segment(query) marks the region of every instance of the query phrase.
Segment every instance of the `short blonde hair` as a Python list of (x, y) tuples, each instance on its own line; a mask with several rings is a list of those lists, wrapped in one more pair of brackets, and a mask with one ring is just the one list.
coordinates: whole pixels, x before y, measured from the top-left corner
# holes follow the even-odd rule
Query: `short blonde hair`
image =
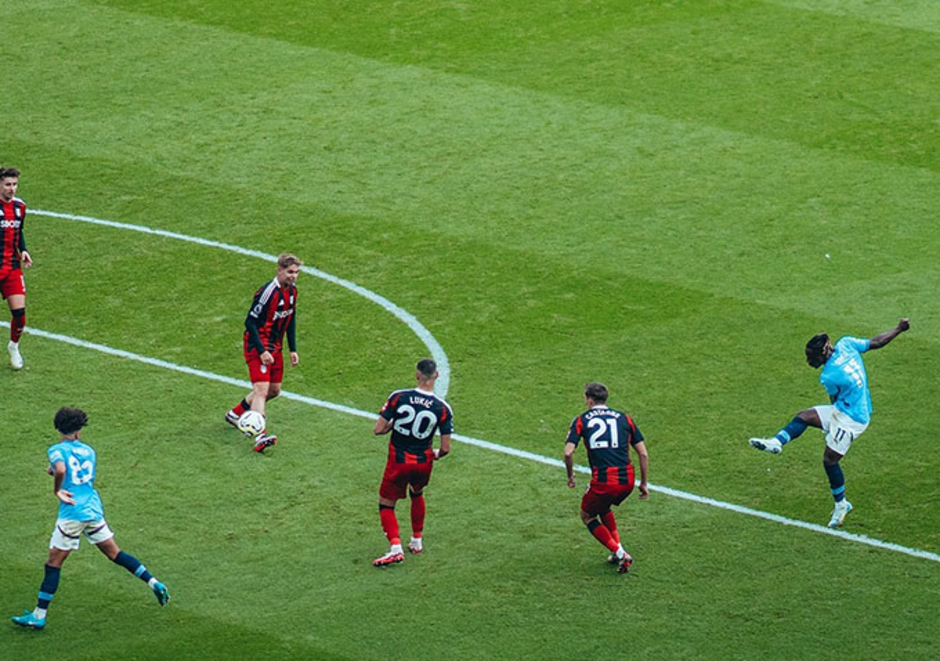
[(279, 255), (277, 262), (279, 268), (285, 269), (291, 266), (302, 266), (303, 262), (297, 257), (291, 253), (284, 252)]

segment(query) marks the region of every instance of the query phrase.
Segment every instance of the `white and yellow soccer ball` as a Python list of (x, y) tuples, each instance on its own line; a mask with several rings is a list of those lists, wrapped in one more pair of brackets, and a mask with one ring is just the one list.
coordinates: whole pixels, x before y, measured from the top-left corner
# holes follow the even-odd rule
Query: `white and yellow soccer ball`
[(265, 419), (263, 415), (258, 412), (253, 410), (248, 410), (239, 419), (237, 425), (239, 430), (249, 437), (252, 438), (257, 436), (263, 432), (265, 428)]

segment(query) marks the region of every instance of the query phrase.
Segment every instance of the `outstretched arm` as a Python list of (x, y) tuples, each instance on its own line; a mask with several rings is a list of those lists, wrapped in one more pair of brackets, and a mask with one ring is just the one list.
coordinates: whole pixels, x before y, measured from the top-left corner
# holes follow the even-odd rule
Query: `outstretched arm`
[(907, 331), (910, 327), (909, 318), (901, 318), (896, 327), (886, 332), (871, 338), (869, 348), (872, 349), (878, 349), (883, 347), (889, 343), (901, 333)]

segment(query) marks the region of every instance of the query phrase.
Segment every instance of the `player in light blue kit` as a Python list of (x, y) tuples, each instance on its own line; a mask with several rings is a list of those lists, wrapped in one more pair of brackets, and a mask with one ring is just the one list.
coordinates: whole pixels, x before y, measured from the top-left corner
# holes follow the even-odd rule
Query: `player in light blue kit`
[(78, 550), (82, 533), (111, 560), (126, 569), (149, 585), (161, 606), (169, 601), (168, 589), (149, 573), (144, 565), (135, 558), (118, 547), (104, 518), (101, 500), (93, 485), (96, 474), (96, 453), (90, 446), (80, 441), (81, 429), (87, 425), (87, 415), (79, 409), (62, 408), (55, 414), (54, 423), (61, 436), (61, 441), (47, 449), (50, 464), (47, 470), (54, 478), (54, 492), (60, 503), (58, 516), (50, 544), (50, 550), (35, 610), (12, 618), (14, 624), (40, 630), (45, 627), (47, 610), (59, 584), (61, 566), (72, 550)]
[(835, 502), (835, 506), (828, 525), (832, 528), (840, 526), (853, 507), (845, 496), (845, 478), (839, 462), (847, 452), (852, 442), (864, 432), (870, 421), (872, 408), (866, 372), (861, 354), (884, 346), (910, 327), (909, 319), (903, 317), (894, 329), (868, 339), (846, 336), (839, 339), (833, 347), (828, 334), (815, 335), (807, 344), (805, 350), (807, 363), (814, 368), (823, 367), (820, 380), (829, 395), (831, 404), (818, 406), (800, 411), (789, 423), (772, 438), (751, 438), (749, 442), (752, 447), (775, 454), (781, 453), (784, 445), (800, 436), (808, 426), (822, 429), (826, 434), (826, 445), (823, 462)]

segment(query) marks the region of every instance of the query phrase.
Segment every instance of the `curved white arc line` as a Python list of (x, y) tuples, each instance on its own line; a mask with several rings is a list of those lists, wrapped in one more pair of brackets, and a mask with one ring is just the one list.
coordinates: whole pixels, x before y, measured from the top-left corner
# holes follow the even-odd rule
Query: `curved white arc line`
[[(377, 304), (407, 325), (426, 346), (437, 364), (439, 376), (434, 389), (445, 399), (449, 389), (450, 370), (448, 357), (440, 344), (427, 328), (422, 325), (415, 316), (382, 296), (355, 283), (338, 277), (313, 267), (303, 266), (301, 271), (349, 290)], [(150, 227), (107, 220), (86, 216), (34, 209), (28, 209), (29, 214), (65, 219), (160, 236), (220, 249), (276, 263), (277, 257), (269, 254), (235, 245)]]
[[(896, 544), (869, 537), (789, 518), (662, 486), (649, 484), (650, 491), (778, 523), (840, 538), (845, 540), (940, 563), (940, 554)], [(252, 388), (249, 382), (188, 367), (63, 335), (28, 327), (23, 330), (29, 334), (122, 358), (247, 389)], [(479, 439), (454, 433), (451, 438), (462, 443), (555, 467), (564, 467), (563, 461), (557, 459)], [(282, 390), (280, 397), (371, 420), (377, 419), (377, 414), (346, 406)], [(590, 473), (589, 467), (578, 465), (574, 468), (581, 473)], [(0, 327), (10, 328), (8, 322), (0, 321)]]

